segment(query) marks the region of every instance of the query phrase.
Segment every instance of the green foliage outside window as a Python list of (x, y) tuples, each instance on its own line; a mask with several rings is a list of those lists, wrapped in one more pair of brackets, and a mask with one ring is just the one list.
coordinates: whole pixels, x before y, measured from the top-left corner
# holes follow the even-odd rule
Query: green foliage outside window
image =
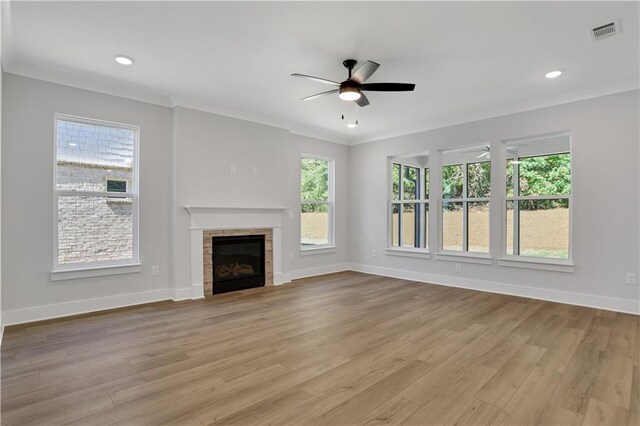
[(461, 198), (463, 193), (463, 170), (462, 165), (458, 164), (459, 165), (451, 165), (443, 166), (442, 169), (443, 198)]
[[(568, 195), (571, 191), (571, 177), (570, 154), (556, 154), (543, 156), (519, 158), (517, 166), (519, 167), (519, 195), (524, 196), (547, 195)], [(565, 207), (566, 200), (545, 200), (542, 202), (538, 202), (533, 205), (533, 209), (546, 209), (560, 207)], [(514, 161), (510, 158), (507, 162), (507, 196), (513, 196), (513, 175)]]
[[(328, 183), (329, 185), (328, 172), (329, 165), (328, 161), (309, 158), (303, 158), (301, 161), (301, 197), (303, 201), (328, 201)], [(311, 212), (316, 211), (316, 206), (309, 204), (302, 204), (302, 212)]]

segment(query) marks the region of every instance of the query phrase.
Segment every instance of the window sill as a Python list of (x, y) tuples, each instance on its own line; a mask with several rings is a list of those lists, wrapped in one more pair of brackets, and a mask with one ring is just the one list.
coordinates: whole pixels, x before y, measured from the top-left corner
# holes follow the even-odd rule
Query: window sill
[(438, 260), (455, 262), (466, 263), (480, 264), (487, 265), (491, 265), (493, 262), (492, 258), (487, 254), (461, 253), (442, 252), (437, 254), (435, 258)]
[(556, 261), (552, 260), (543, 260), (527, 258), (520, 258), (505, 257), (498, 259), (498, 265), (503, 266), (520, 268), (542, 270), (560, 272), (573, 273), (575, 270), (575, 265), (569, 261), (564, 261), (560, 260)]
[(142, 272), (142, 264), (138, 263), (132, 263), (131, 264), (104, 266), (57, 270), (51, 271), (50, 277), (50, 281), (61, 281), (85, 278), (114, 275), (134, 273)]
[(430, 258), (430, 254), (427, 250), (423, 249), (415, 249), (398, 247), (396, 248), (385, 248), (386, 255), (391, 256), (407, 257), (428, 259)]
[(300, 256), (306, 256), (311, 255), (331, 253), (335, 253), (338, 247), (334, 246), (319, 246), (317, 247), (301, 248), (300, 251)]

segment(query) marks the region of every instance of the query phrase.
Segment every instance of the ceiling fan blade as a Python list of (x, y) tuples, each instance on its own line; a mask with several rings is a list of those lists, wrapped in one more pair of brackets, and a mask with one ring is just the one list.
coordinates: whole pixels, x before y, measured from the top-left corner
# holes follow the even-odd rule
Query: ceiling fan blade
[(304, 101), (314, 99), (322, 96), (337, 93), (339, 92), (339, 89), (336, 89), (328, 91), (319, 93), (309, 96), (301, 99)]
[(359, 99), (355, 101), (356, 104), (361, 107), (364, 107), (370, 104), (368, 99), (362, 92), (361, 95)]
[(304, 78), (321, 83), (331, 85), (338, 86), (341, 84), (340, 83), (333, 81), (317, 77), (296, 73), (292, 74), (291, 75), (291, 76)]
[(356, 70), (351, 76), (350, 80), (355, 81), (361, 84), (365, 82), (378, 68), (380, 66), (378, 63), (371, 61), (367, 61)]
[(413, 91), (415, 87), (415, 84), (407, 83), (369, 83), (363, 84), (360, 88), (361, 90), (376, 91), (394, 92), (395, 91)]

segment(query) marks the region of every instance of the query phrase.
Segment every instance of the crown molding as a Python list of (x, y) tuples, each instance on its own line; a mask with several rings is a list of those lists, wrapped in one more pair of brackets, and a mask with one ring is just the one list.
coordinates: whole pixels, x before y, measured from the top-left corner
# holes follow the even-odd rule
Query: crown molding
[(467, 123), (529, 111), (571, 103), (640, 89), (640, 80), (634, 79), (608, 85), (595, 87), (580, 91), (566, 93), (558, 96), (544, 98), (489, 110), (478, 113), (440, 121), (417, 127), (401, 132), (390, 132), (374, 138), (364, 138), (350, 143), (351, 146), (419, 133)]
[(65, 85), (81, 89), (171, 108), (183, 107), (286, 130), (291, 134), (298, 135), (349, 146), (353, 146), (457, 125), (565, 104), (640, 89), (640, 80), (629, 80), (617, 83), (530, 101), (430, 123), (425, 125), (415, 126), (399, 132), (388, 132), (372, 138), (349, 138), (324, 129), (279, 119), (257, 113), (230, 108), (203, 101), (180, 96), (162, 94), (150, 89), (109, 78), (100, 78), (67, 70), (58, 70), (41, 67), (24, 61), (16, 61), (10, 62), (9, 58), (14, 58), (10, 47), (8, 57), (3, 56), (2, 64), (5, 72), (48, 82)]

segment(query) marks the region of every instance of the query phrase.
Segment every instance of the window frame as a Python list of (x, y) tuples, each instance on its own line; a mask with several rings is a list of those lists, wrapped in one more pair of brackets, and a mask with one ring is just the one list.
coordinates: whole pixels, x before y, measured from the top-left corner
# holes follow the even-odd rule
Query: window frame
[[(301, 226), (297, 227), (300, 233), (299, 237), (300, 251), (302, 255), (311, 254), (314, 252), (325, 252), (334, 250), (336, 248), (335, 239), (335, 160), (334, 158), (313, 154), (301, 153), (299, 165), (299, 197), (300, 205), (299, 203), (300, 226), (302, 222), (302, 205), (306, 204), (327, 205), (328, 213), (328, 243), (309, 246), (303, 246), (302, 241)], [(302, 173), (302, 160), (306, 158), (328, 162), (327, 174), (328, 184), (327, 182), (328, 194), (327, 201), (321, 200), (302, 200), (302, 193), (301, 183)]]
[[(430, 204), (431, 190), (433, 186), (432, 176), (430, 166), (414, 165), (403, 163), (403, 157), (388, 157), (388, 163), (387, 192), (387, 254), (394, 254), (394, 252), (404, 252), (417, 255), (429, 255), (430, 224), (432, 220)], [(402, 245), (402, 214), (404, 204), (418, 205), (418, 208), (415, 214), (419, 222), (417, 235), (418, 237), (418, 247), (408, 247)], [(418, 197), (415, 199), (404, 199), (404, 168), (406, 167), (417, 169), (416, 184), (418, 188)], [(398, 226), (398, 235), (399, 239), (397, 247), (393, 243), (393, 209), (394, 205), (399, 205), (398, 212), (399, 217)], [(393, 169), (396, 164), (400, 166), (398, 191), (399, 197), (398, 201), (393, 199)], [(427, 172), (429, 175), (429, 193), (427, 197), (425, 179)]]
[[(481, 147), (489, 147), (489, 153), (491, 152), (490, 143), (482, 143), (450, 149), (439, 150), (438, 159), (438, 213), (438, 258), (441, 260), (448, 260), (447, 257), (458, 258), (471, 258), (492, 259), (491, 249), (492, 227), (491, 225), (493, 189), (491, 168), (493, 168), (493, 159), (483, 160), (476, 158), (476, 161), (457, 161), (450, 164), (445, 164), (443, 158), (446, 153), (450, 153), (470, 151), (474, 151)], [(488, 203), (489, 213), (489, 217), (487, 233), (488, 243), (488, 251), (484, 252), (468, 251), (469, 244), (468, 209), (469, 203)], [(450, 250), (444, 249), (444, 217), (443, 213), (444, 203), (462, 203), (463, 220), (462, 223), (462, 250)], [(482, 162), (489, 162), (490, 170), (489, 196), (483, 197), (468, 197), (468, 168), (470, 164), (484, 163)], [(458, 166), (462, 166), (463, 180), (462, 196), (455, 198), (445, 198), (443, 190), (444, 179), (443, 178), (443, 168), (447, 166)]]
[[(501, 158), (500, 173), (501, 215), (503, 222), (501, 244), (501, 256), (499, 260), (499, 265), (536, 269), (545, 269), (563, 272), (574, 272), (573, 255), (573, 201), (574, 185), (572, 135), (570, 131), (561, 131), (552, 133), (502, 140), (500, 145)], [(569, 150), (560, 150), (537, 155), (526, 155), (518, 158), (527, 158), (561, 154), (569, 154), (571, 171), (570, 176), (570, 193), (538, 196), (519, 196), (520, 189), (518, 175), (514, 166), (513, 192), (512, 196), (507, 195), (507, 160), (511, 158), (516, 159), (516, 157), (510, 157), (507, 153), (507, 148), (510, 143), (518, 142), (522, 143), (538, 141), (561, 137), (568, 137)], [(507, 253), (508, 243), (507, 225), (508, 223), (507, 202), (513, 202), (513, 245), (514, 253), (519, 245), (519, 215), (515, 214), (519, 211), (519, 201), (555, 200), (568, 200), (568, 258), (559, 258), (527, 256)]]
[[(136, 272), (141, 272), (139, 249), (139, 156), (140, 126), (60, 113), (55, 113), (53, 121), (53, 177), (52, 181), (53, 207), (53, 262), (51, 276), (52, 281)], [(100, 191), (68, 190), (57, 189), (58, 147), (57, 127), (58, 121), (63, 121), (80, 124), (117, 128), (134, 132), (134, 140), (131, 179), (127, 181), (127, 192)], [(58, 201), (60, 196), (86, 196), (105, 197), (105, 199), (130, 199), (132, 204), (132, 257), (126, 259), (97, 261), (59, 264), (59, 256)]]

